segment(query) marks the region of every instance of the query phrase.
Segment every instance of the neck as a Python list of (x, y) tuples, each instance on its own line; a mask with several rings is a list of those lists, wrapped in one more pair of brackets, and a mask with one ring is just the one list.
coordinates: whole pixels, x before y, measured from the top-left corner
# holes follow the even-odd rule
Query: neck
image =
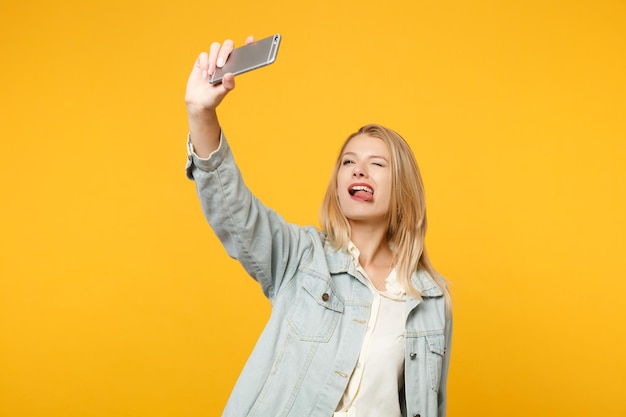
[(350, 237), (352, 241), (360, 251), (359, 261), (363, 267), (367, 269), (371, 265), (382, 267), (390, 267), (393, 262), (393, 255), (388, 245), (387, 236), (387, 230), (385, 226), (359, 223), (355, 222), (351, 222), (351, 233)]

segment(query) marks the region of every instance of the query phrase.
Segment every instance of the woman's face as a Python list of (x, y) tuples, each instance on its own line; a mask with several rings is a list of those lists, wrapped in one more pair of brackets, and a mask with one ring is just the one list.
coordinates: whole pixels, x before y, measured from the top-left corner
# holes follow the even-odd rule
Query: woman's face
[(364, 134), (359, 134), (351, 139), (346, 146), (341, 157), (337, 180), (339, 201), (343, 214), (352, 222), (384, 222), (390, 206), (391, 196), (391, 179), (390, 153), (386, 144), (380, 139)]

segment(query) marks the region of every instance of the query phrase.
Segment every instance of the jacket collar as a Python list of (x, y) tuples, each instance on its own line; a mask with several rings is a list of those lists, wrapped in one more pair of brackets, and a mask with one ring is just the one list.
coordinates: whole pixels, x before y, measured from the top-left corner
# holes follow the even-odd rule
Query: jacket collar
[[(352, 261), (351, 255), (347, 252), (342, 250), (338, 250), (332, 247), (325, 240), (324, 248), (329, 271), (332, 274), (347, 273), (360, 280), (361, 279)], [(435, 282), (427, 271), (421, 271), (413, 272), (411, 279), (412, 285), (418, 290), (422, 297), (436, 297), (443, 296), (443, 292)]]

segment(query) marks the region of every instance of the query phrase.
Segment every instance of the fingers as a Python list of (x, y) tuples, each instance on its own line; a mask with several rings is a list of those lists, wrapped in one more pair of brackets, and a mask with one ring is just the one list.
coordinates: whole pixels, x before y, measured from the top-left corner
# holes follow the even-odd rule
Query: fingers
[[(215, 41), (211, 44), (209, 52), (206, 57), (207, 61), (206, 71), (208, 76), (213, 75), (217, 67), (223, 67), (234, 48), (234, 42), (228, 38), (221, 44)], [(247, 45), (254, 42), (254, 37), (250, 34), (246, 39), (245, 44)], [(206, 67), (202, 66), (203, 70)]]
[(221, 45), (217, 42), (213, 42), (210, 47), (210, 49), (208, 55), (208, 75), (213, 75), (214, 71), (215, 71), (217, 58), (220, 50)]
[(231, 40), (230, 39), (226, 39), (222, 45), (218, 54), (217, 55), (217, 60), (216, 65), (221, 68), (225, 64), (228, 57), (235, 47), (235, 43)]
[(208, 73), (208, 55), (206, 52), (202, 52), (198, 57), (195, 64), (194, 69), (194, 71), (198, 71), (199, 72), (202, 79), (207, 79)]
[[(188, 82), (187, 92), (189, 97), (193, 96), (192, 91), (200, 91), (206, 88), (203, 83), (197, 83), (200, 79), (206, 81), (213, 75), (218, 67), (223, 67), (234, 48), (234, 42), (228, 38), (221, 44), (217, 42), (213, 42), (210, 46), (209, 52), (202, 52), (197, 58), (191, 75)], [(217, 101), (214, 103), (219, 104), (222, 98), (235, 87), (234, 75), (230, 73), (224, 76), (220, 85), (214, 85), (212, 90)], [(254, 42), (254, 37), (251, 35), (246, 38), (246, 45)]]

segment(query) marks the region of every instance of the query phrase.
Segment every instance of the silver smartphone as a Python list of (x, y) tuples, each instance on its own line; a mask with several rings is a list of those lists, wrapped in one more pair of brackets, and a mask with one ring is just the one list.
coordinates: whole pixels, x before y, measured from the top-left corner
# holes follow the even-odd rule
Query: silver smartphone
[(236, 75), (244, 73), (270, 64), (274, 62), (276, 58), (281, 39), (280, 33), (275, 35), (259, 40), (247, 45), (237, 48), (232, 51), (225, 64), (222, 68), (216, 68), (215, 73), (208, 79), (209, 83), (214, 84), (220, 83), (224, 75), (228, 73), (232, 73)]

